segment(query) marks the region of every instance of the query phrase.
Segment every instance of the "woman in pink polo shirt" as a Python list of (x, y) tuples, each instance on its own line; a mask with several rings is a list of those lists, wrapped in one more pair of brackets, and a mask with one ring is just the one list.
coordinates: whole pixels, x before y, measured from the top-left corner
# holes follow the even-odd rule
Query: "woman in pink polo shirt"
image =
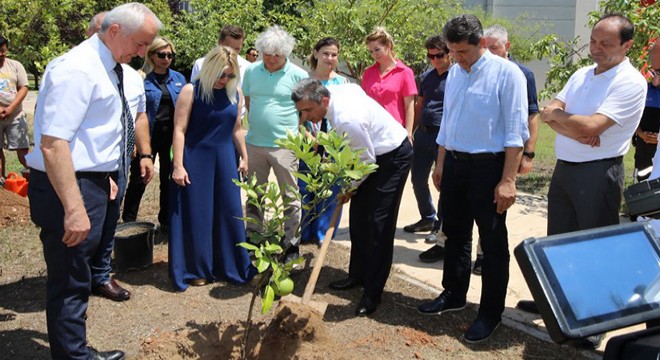
[(372, 58), (377, 62), (365, 70), (361, 85), (365, 92), (380, 104), (403, 126), (407, 129), (411, 140), (414, 120), (414, 98), (417, 94), (417, 90), (413, 71), (402, 62), (396, 58), (393, 49), (394, 44), (391, 35), (382, 27), (376, 27), (373, 32), (366, 37), (365, 41)]

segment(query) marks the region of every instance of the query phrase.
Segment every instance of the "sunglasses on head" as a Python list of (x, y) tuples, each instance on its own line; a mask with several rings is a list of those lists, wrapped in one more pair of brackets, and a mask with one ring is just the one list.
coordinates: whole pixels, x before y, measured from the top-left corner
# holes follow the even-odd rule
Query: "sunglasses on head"
[(652, 77), (660, 76), (660, 69), (649, 69), (649, 71)]
[(160, 53), (156, 53), (156, 54), (159, 59), (164, 59), (166, 58), (170, 59), (174, 59), (175, 57), (175, 53), (164, 53), (158, 52)]
[(444, 58), (447, 54), (446, 53), (442, 53), (434, 54), (427, 53), (427, 58), (431, 60), (436, 59), (440, 59)]
[(222, 73), (219, 78), (220, 79), (229, 78), (227, 79), (232, 80), (236, 78), (237, 77), (236, 74), (232, 73), (230, 74)]

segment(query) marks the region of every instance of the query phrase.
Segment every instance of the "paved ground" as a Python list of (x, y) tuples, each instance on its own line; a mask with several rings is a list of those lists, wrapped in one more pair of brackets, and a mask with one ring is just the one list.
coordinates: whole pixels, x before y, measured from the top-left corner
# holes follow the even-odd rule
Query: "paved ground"
[[(522, 299), (532, 299), (520, 269), (513, 255), (513, 249), (524, 240), (531, 237), (542, 237), (546, 236), (547, 216), (547, 197), (523, 193), (518, 195), (515, 205), (507, 213), (507, 225), (509, 233), (509, 247), (511, 252), (510, 277), (506, 301), (506, 309), (504, 315), (504, 323), (546, 340), (551, 341), (539, 316), (523, 312), (515, 308), (516, 303)], [(419, 221), (419, 214), (411, 183), (408, 179), (401, 204), (397, 225), (394, 255), (394, 267), (400, 270), (407, 280), (441, 291), (442, 267), (443, 261), (430, 264), (419, 262), (418, 257), (419, 253), (433, 246), (423, 242), (427, 233), (411, 234), (403, 232), (403, 226)], [(350, 247), (348, 228), (348, 206), (345, 207), (339, 229), (334, 241)], [(472, 275), (467, 301), (478, 304), (481, 293), (481, 277)], [(605, 347), (605, 341), (596, 352), (585, 351), (585, 355), (591, 354), (596, 358), (601, 357)], [(643, 329), (643, 325), (607, 334), (608, 338), (628, 331)], [(473, 251), (473, 261), (476, 256), (476, 240)], [(434, 200), (437, 204), (437, 193), (433, 189)], [(474, 239), (478, 238), (475, 225)]]

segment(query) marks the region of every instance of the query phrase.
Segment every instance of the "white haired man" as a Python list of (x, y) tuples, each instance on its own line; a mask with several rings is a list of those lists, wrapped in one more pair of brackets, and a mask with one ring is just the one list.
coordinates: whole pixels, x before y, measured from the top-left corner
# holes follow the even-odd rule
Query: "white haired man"
[[(298, 132), (299, 117), (294, 103), (291, 99), (292, 89), (298, 81), (308, 77), (307, 72), (290, 62), (288, 58), (295, 45), (295, 39), (283, 29), (278, 26), (272, 26), (258, 36), (255, 46), (262, 56), (263, 60), (251, 64), (246, 71), (242, 89), (245, 97), (245, 105), (248, 110), (249, 129), (246, 138), (248, 157), (248, 167), (251, 174), (256, 174), (258, 184), (267, 182), (271, 167), (283, 191), (283, 195), (292, 199), (289, 210), (284, 214), (289, 218), (285, 224), (285, 260), (293, 260), (299, 256), (298, 246), (299, 240), (297, 232), (300, 226), (301, 216), (301, 203), (290, 190), (297, 189), (297, 180), (293, 174), (298, 168), (298, 162), (292, 151), (279, 148), (273, 141), (286, 137), (287, 131)], [(261, 215), (254, 206), (248, 203), (246, 207), (247, 216), (261, 220)], [(257, 224), (247, 223), (248, 236), (253, 242), (256, 233), (261, 232)]]
[(40, 235), (47, 265), (47, 324), (52, 359), (124, 359), (122, 351), (100, 352), (87, 347), (85, 318), (92, 281), (90, 260), (97, 252), (109, 228), (108, 221), (116, 220), (119, 207), (112, 204), (109, 178), (117, 179), (119, 168), (128, 166), (127, 154), (132, 154), (133, 128), (123, 92), (123, 72), (120, 64), (128, 62), (135, 56), (144, 57), (146, 49), (163, 25), (150, 9), (139, 3), (128, 3), (115, 8), (106, 15), (99, 33), (49, 63), (40, 88), (35, 115), (35, 150), (27, 156), (31, 170), (31, 185), (28, 192), (32, 219), (41, 229)]

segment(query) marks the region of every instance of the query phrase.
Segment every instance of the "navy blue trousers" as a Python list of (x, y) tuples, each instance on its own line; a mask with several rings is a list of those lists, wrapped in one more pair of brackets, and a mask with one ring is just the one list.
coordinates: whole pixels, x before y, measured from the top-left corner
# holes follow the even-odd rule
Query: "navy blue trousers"
[(47, 304), (46, 308), (48, 333), (52, 359), (88, 359), (88, 350), (86, 344), (86, 328), (85, 315), (91, 288), (91, 277), (90, 260), (97, 252), (106, 228), (106, 219), (111, 207), (109, 201), (109, 181), (107, 177), (100, 176), (82, 177), (77, 180), (91, 225), (87, 239), (76, 247), (67, 247), (62, 241), (64, 230), (63, 226), (64, 212), (62, 205), (49, 180), (46, 173), (32, 169), (28, 193), (32, 220), (41, 229), (40, 234), (47, 266)]
[(437, 158), (437, 150), (438, 146), (436, 142), (437, 131), (430, 132), (421, 127), (415, 131), (414, 138), (414, 153), (411, 171), (411, 181), (421, 219), (428, 220), (435, 220), (435, 224), (434, 229), (440, 229), (441, 219), (439, 212), (439, 205), (437, 213), (432, 197), (429, 185), (429, 178), (432, 167)]

